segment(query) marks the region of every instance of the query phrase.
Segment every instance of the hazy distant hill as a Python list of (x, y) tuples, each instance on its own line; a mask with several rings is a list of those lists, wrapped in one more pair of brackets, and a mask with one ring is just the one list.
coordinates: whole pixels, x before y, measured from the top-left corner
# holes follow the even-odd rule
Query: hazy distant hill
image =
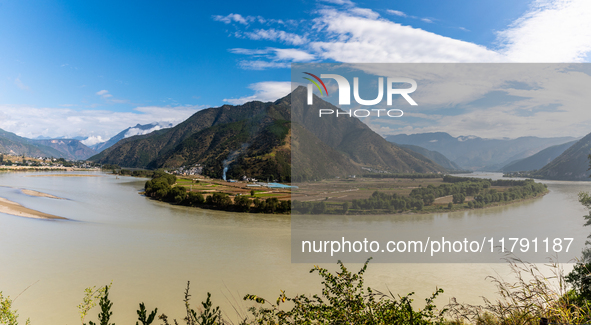
[(19, 155), (23, 155), (35, 157), (48, 157), (65, 158), (65, 154), (53, 148), (44, 145), (40, 143), (35, 143), (30, 139), (18, 136), (16, 134), (0, 129), (0, 153)]
[(561, 180), (589, 180), (589, 174), (590, 176), (588, 155), (591, 154), (591, 133), (580, 140), (571, 146), (559, 156), (542, 168), (536, 172), (532, 173), (532, 176), (537, 178)]
[(515, 139), (486, 139), (473, 136), (461, 136), (456, 138), (444, 132), (439, 132), (435, 133), (428, 133), (408, 135), (404, 134), (398, 135), (390, 135), (386, 137), (386, 140), (399, 144), (417, 145), (426, 149), (439, 152), (462, 168), (474, 170), (497, 171), (509, 163), (529, 156), (551, 146), (562, 144), (576, 139), (572, 137), (546, 138), (530, 137), (522, 137)]
[(97, 153), (95, 151), (83, 144), (79, 140), (69, 139), (50, 139), (48, 140), (29, 140), (31, 144), (36, 145), (40, 147), (49, 147), (56, 150), (60, 153), (59, 157), (61, 157), (72, 160), (84, 160)]
[(400, 147), (404, 148), (409, 149), (422, 155), (443, 167), (449, 170), (461, 170), (461, 167), (452, 161), (451, 161), (442, 154), (436, 151), (432, 151), (418, 146), (412, 145), (399, 144)]
[(508, 172), (529, 171), (537, 170), (543, 167), (559, 156), (571, 146), (578, 141), (572, 141), (564, 144), (552, 146), (541, 151), (529, 157), (519, 160), (513, 162), (500, 169), (504, 172)]
[[(243, 175), (261, 177), (290, 176), (292, 156), (297, 163), (295, 170), (304, 178), (319, 178), (360, 173), (363, 166), (398, 172), (442, 172), (444, 168), (419, 155), (413, 155), (383, 139), (356, 118), (342, 117), (338, 119), (329, 117), (320, 119), (317, 113), (319, 108), (328, 107), (337, 108), (317, 97), (313, 106), (304, 105), (301, 98), (305, 98), (305, 88), (301, 87), (293, 93), (273, 103), (251, 102), (236, 106), (229, 105), (201, 110), (175, 127), (143, 135), (126, 138), (92, 158), (98, 162), (130, 167), (145, 167), (152, 168), (185, 166), (199, 163), (205, 165), (204, 172), (211, 176), (220, 177), (225, 166), (229, 166), (228, 177), (235, 177)], [(295, 102), (292, 115), (292, 97)]]

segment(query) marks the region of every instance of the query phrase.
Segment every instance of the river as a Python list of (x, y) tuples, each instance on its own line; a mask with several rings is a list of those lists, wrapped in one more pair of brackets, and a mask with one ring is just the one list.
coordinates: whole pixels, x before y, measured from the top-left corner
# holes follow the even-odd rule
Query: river
[[(29, 317), (33, 324), (80, 324), (77, 306), (82, 300), (84, 287), (113, 283), (110, 296), (113, 306), (113, 321), (118, 324), (134, 324), (137, 318), (136, 311), (139, 302), (144, 302), (149, 310), (157, 306), (159, 312), (180, 320), (184, 316), (183, 291), (187, 281), (191, 281), (192, 304), (196, 309), (208, 291), (212, 293), (213, 303), (220, 306), (229, 319), (237, 320), (249, 305), (241, 300), (248, 292), (274, 301), (282, 289), (290, 295), (320, 291), (319, 275), (308, 273), (313, 264), (292, 264), (290, 254), (290, 216), (281, 215), (241, 214), (182, 207), (151, 200), (137, 194), (143, 189), (144, 179), (121, 177), (95, 172), (83, 173), (89, 177), (52, 176), (52, 172), (39, 173), (0, 173), (0, 196), (36, 210), (72, 219), (67, 221), (56, 221), (22, 218), (0, 213), (0, 291), (14, 298), (20, 294), (14, 304), (23, 320)], [(422, 301), (438, 287), (445, 289), (445, 295), (436, 301), (441, 308), (452, 296), (463, 302), (481, 303), (480, 296), (495, 297), (495, 288), (485, 276), (507, 273), (507, 266), (502, 264), (404, 264), (370, 263), (366, 276), (366, 285), (402, 295), (415, 290), (417, 300)], [(478, 226), (473, 221), (475, 216), (481, 219), (492, 219), (518, 211), (519, 215), (546, 215), (530, 227), (549, 228), (547, 218), (559, 218), (562, 226), (571, 228), (576, 241), (583, 242), (591, 229), (583, 228), (585, 210), (577, 201), (577, 192), (591, 190), (591, 182), (570, 182), (545, 181), (551, 192), (544, 197), (503, 207), (432, 215), (419, 215), (422, 221), (416, 226), (460, 227), (464, 219), (466, 228)], [(35, 190), (61, 197), (67, 200), (27, 196), (19, 188)], [(96, 321), (97, 306), (86, 319)], [(346, 264), (352, 270), (357, 270), (361, 264)], [(321, 264), (333, 270), (337, 270), (336, 264)], [(476, 176), (497, 178), (498, 174)]]

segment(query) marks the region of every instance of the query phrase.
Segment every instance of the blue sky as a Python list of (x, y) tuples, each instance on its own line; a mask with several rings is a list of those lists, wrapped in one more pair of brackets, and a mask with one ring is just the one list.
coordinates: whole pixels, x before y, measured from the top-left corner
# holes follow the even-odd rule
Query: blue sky
[(286, 94), (289, 88), (291, 62), (584, 62), (591, 47), (591, 7), (588, 0), (533, 1), (515, 0), (474, 1), (470, 0), (364, 1), (333, 0), (255, 1), (160, 2), (142, 1), (27, 1), (0, 0), (0, 128), (28, 137), (45, 136), (92, 136), (89, 142), (104, 140), (130, 126), (158, 121), (178, 123), (200, 109), (229, 103), (237, 104), (250, 100), (274, 100)]

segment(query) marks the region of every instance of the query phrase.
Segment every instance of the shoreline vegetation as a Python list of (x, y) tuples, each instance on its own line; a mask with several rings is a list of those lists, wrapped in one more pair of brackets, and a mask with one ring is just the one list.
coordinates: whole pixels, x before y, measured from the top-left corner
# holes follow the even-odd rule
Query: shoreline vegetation
[(478, 209), (509, 204), (542, 196), (549, 192), (545, 184), (537, 183), (532, 179), (522, 180), (513, 180), (501, 179), (497, 180), (445, 175), (437, 186), (430, 184), (426, 186), (419, 184), (412, 187), (406, 187), (411, 190), (407, 195), (390, 191), (374, 190), (370, 197), (348, 200), (341, 202), (331, 202), (329, 197), (319, 202), (313, 199), (307, 201), (299, 200), (293, 200), (293, 212), (300, 214), (337, 214), (360, 215), (413, 213), (434, 213)]
[[(333, 180), (333, 182), (346, 182), (349, 188), (340, 192), (353, 192), (360, 189), (355, 187), (365, 185), (365, 179), (388, 183), (403, 182), (418, 182), (407, 187), (411, 191), (405, 194), (382, 192), (378, 187), (369, 195), (339, 202), (339, 198), (356, 195), (343, 195), (337, 198), (325, 197), (308, 197), (307, 189), (302, 190), (300, 182), (294, 189), (268, 190), (242, 182), (229, 182), (211, 179), (181, 178), (163, 171), (128, 171), (120, 170), (119, 174), (153, 178), (145, 183), (143, 194), (149, 198), (178, 205), (220, 210), (232, 212), (300, 214), (337, 214), (358, 215), (426, 213), (439, 213), (477, 209), (507, 205), (543, 196), (549, 192), (545, 184), (537, 183), (532, 179), (522, 180), (513, 180), (501, 179), (497, 180), (434, 174), (396, 174), (389, 177), (381, 174), (367, 174), (358, 178)], [(330, 193), (325, 190), (322, 194)]]

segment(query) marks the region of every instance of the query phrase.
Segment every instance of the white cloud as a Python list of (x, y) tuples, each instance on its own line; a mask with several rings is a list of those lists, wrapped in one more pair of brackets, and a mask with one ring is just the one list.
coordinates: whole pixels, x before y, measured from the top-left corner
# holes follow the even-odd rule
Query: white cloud
[(106, 90), (101, 90), (97, 92), (96, 95), (100, 96), (104, 99), (107, 99), (113, 96)]
[(238, 48), (230, 49), (230, 52), (237, 54), (247, 55), (255, 57), (264, 57), (270, 59), (274, 61), (281, 61), (306, 62), (314, 60), (315, 56), (305, 51), (299, 49), (291, 48), (285, 49), (269, 47), (265, 49), (248, 49)]
[(126, 138), (137, 135), (143, 135), (148, 134), (154, 131), (160, 130), (165, 128), (169, 128), (173, 126), (173, 124), (171, 123), (166, 125), (162, 125), (159, 123), (155, 123), (151, 128), (145, 129), (137, 128), (135, 127), (131, 128), (125, 133), (124, 138)]
[(229, 51), (236, 54), (249, 55), (255, 60), (243, 60), (238, 63), (243, 69), (260, 70), (271, 68), (289, 68), (291, 62), (309, 62), (315, 60), (315, 56), (302, 50), (292, 48), (286, 49), (275, 48), (257, 49), (254, 50), (250, 49), (234, 48)]
[[(333, 60), (339, 62), (390, 62), (394, 63), (445, 62), (579, 62), (587, 60), (591, 45), (591, 0), (533, 0), (530, 10), (502, 31), (497, 33), (498, 48), (492, 49), (484, 46), (447, 37), (409, 26), (404, 26), (383, 18), (370, 9), (356, 7), (352, 2), (335, 0), (330, 2), (346, 6), (345, 8), (325, 7), (314, 12), (319, 16), (313, 20), (314, 38), (309, 40), (309, 35), (273, 29), (259, 29), (252, 32), (237, 32), (238, 37), (246, 37), (256, 40), (268, 40), (298, 46), (299, 50), (316, 59)], [(258, 69), (284, 67), (289, 65), (258, 61), (241, 61), (241, 67), (249, 69)], [(432, 24), (434, 19), (410, 16), (401, 11), (388, 9), (387, 13), (401, 17), (408, 17)], [(468, 31), (460, 26), (460, 30)]]
[(363, 8), (353, 8), (349, 10), (349, 12), (355, 15), (368, 18), (371, 19), (376, 19), (380, 17), (380, 15), (372, 10), (371, 9)]
[(241, 68), (249, 70), (262, 70), (270, 68), (288, 68), (290, 67), (290, 63), (286, 62), (276, 62), (260, 60), (244, 60), (239, 62), (239, 64)]
[(315, 56), (304, 51), (296, 49), (282, 49), (274, 48), (273, 50), (275, 53), (276, 59), (281, 60), (287, 60), (297, 62), (306, 62), (314, 60)]
[(354, 4), (352, 1), (348, 0), (321, 0), (321, 1), (334, 4), (348, 6), (354, 6)]
[(291, 82), (282, 82), (269, 81), (265, 82), (260, 82), (249, 85), (249, 88), (255, 91), (255, 95), (236, 98), (223, 99), (223, 101), (227, 102), (234, 105), (239, 105), (251, 101), (261, 101), (263, 102), (274, 101), (287, 95), (291, 92)]
[(585, 60), (587, 55), (591, 50), (591, 0), (559, 0), (555, 1), (543, 0), (538, 0), (533, 2), (531, 9), (520, 18), (513, 23), (505, 30), (498, 33), (498, 39), (502, 46), (501, 52), (513, 61), (522, 62), (581, 62)]
[(103, 139), (100, 135), (98, 136), (90, 136), (86, 139), (85, 140), (81, 140), (80, 142), (87, 146), (91, 146), (95, 144), (104, 142), (108, 140), (109, 139)]
[(306, 35), (302, 36), (292, 33), (286, 32), (282, 30), (277, 30), (272, 28), (270, 29), (257, 29), (252, 32), (245, 32), (244, 36), (253, 40), (261, 40), (280, 41), (289, 44), (298, 45), (302, 45), (308, 42)]
[(219, 21), (224, 23), (229, 24), (232, 22), (236, 22), (245, 25), (247, 25), (249, 21), (253, 21), (255, 17), (247, 16), (248, 17), (243, 17), (243, 16), (239, 14), (235, 14), (231, 13), (226, 16), (216, 15), (212, 16), (215, 21)]
[(407, 15), (403, 12), (401, 11), (388, 9), (387, 12), (394, 15), (402, 17), (407, 17)]
[(159, 121), (170, 123), (175, 125), (185, 120), (197, 111), (203, 107), (199, 106), (157, 107), (158, 106), (138, 107), (130, 112), (115, 112), (108, 110), (79, 110), (68, 108), (42, 107), (44, 108), (22, 105), (0, 105), (0, 128), (24, 137), (33, 138), (38, 136), (53, 137), (63, 136), (67, 137), (88, 136), (92, 138), (90, 142), (100, 139), (108, 139), (116, 134), (129, 127), (138, 124), (147, 124)]
[(320, 17), (315, 19), (317, 29), (325, 31), (331, 40), (325, 41), (312, 42), (310, 46), (319, 57), (342, 62), (403, 62), (407, 63), (422, 62), (497, 62), (505, 60), (501, 55), (482, 46), (446, 37), (419, 29), (401, 25), (385, 19), (371, 19), (364, 17), (354, 16), (348, 13), (332, 9), (325, 9), (320, 11)]

